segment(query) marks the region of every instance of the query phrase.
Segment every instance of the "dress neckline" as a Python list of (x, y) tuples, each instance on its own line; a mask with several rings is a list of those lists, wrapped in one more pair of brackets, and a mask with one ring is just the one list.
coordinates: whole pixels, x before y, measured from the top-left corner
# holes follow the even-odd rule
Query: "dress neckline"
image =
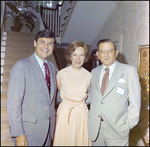
[(75, 73), (80, 74), (83, 70), (83, 66), (81, 69), (77, 70), (72, 67), (72, 65), (69, 66), (69, 67), (72, 72)]

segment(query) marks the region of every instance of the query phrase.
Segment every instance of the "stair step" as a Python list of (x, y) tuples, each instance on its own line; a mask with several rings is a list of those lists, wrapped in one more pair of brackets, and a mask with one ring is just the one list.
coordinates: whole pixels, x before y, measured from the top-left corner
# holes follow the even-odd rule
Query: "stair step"
[(1, 90), (1, 94), (7, 94), (7, 92), (2, 92)]
[(1, 107), (7, 107), (7, 94), (1, 94)]
[(8, 39), (11, 38), (15, 38), (24, 39), (31, 38), (29, 39), (34, 40), (36, 34), (28, 33), (23, 33), (17, 32), (7, 31), (7, 37)]
[(30, 46), (34, 46), (34, 44), (33, 40), (24, 40), (20, 41), (11, 39), (7, 39), (6, 44), (7, 45), (16, 46), (20, 46), (20, 47), (24, 46), (29, 47)]
[(3, 73), (3, 81), (6, 82), (4, 81), (8, 82), (10, 77), (10, 74), (8, 73)]
[[(2, 141), (1, 142), (1, 146), (14, 146), (14, 144), (11, 140), (11, 139), (10, 135), (9, 137)], [(1, 136), (2, 136), (2, 135), (1, 134)]]
[(19, 52), (21, 51), (17, 52), (10, 52), (6, 51), (5, 53), (5, 57), (8, 57), (13, 58), (11, 57), (16, 58), (20, 57), (19, 58), (21, 57), (22, 58), (26, 58), (30, 56), (32, 56), (30, 55), (34, 53), (34, 51), (24, 52)]
[(7, 92), (8, 90), (8, 82), (2, 82), (1, 84), (2, 88), (2, 92)]
[(5, 40), (19, 42), (28, 41), (33, 43), (34, 42), (34, 38), (29, 35), (27, 37), (23, 38), (19, 37), (15, 38), (16, 37), (10, 38), (8, 35), (6, 39), (5, 37), (3, 41), (5, 41)]
[(7, 100), (1, 100), (1, 108), (6, 108), (7, 106)]
[(2, 95), (1, 93), (1, 107), (7, 107), (7, 94)]
[(6, 99), (7, 99), (7, 94), (2, 94), (1, 92), (1, 100)]
[(13, 58), (5, 57), (4, 60), (4, 64), (7, 65), (13, 65), (19, 60), (24, 59), (22, 57), (18, 58)]
[(1, 129), (9, 131), (9, 122), (5, 122), (7, 123), (1, 123)]
[(12, 69), (13, 65), (8, 65), (4, 64), (3, 68), (4, 66), (4, 73), (10, 73), (11, 69)]
[(26, 47), (27, 46), (23, 46), (19, 47), (21, 46), (16, 46), (6, 45), (6, 51), (21, 51), (25, 52), (25, 51), (29, 52), (27, 51), (34, 51), (34, 49), (33, 45)]
[(11, 138), (9, 134), (9, 123), (7, 122), (2, 122), (1, 125), (1, 146), (14, 146), (14, 144), (11, 140)]
[[(2, 145), (2, 141), (4, 143), (4, 141), (8, 140), (7, 141), (11, 141), (11, 138), (9, 134), (9, 124), (5, 124), (6, 126), (5, 126), (5, 129), (2, 128), (2, 131), (1, 131), (1, 145)], [(6, 127), (8, 127), (7, 129)], [(4, 123), (3, 123), (4, 124)], [(1, 127), (2, 127), (2, 126)], [(8, 146), (8, 145), (7, 146)]]
[(4, 53), (5, 51), (5, 54), (18, 53), (19, 54), (32, 53), (34, 52), (34, 49), (24, 48), (23, 50), (19, 48), (17, 48), (14, 50), (10, 49), (12, 50), (1, 51), (1, 53)]
[(3, 121), (3, 120), (8, 122), (7, 107), (1, 107), (1, 121)]

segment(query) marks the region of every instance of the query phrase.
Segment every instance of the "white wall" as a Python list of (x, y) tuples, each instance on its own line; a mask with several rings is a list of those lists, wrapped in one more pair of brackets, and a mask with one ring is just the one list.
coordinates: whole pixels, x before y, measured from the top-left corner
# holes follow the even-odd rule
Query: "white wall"
[(91, 45), (92, 50), (93, 49), (98, 47), (96, 47), (97, 42), (101, 39), (108, 38), (112, 39), (114, 41), (121, 41), (121, 34), (122, 36), (122, 50), (120, 47), (119, 49), (121, 52), (120, 56), (121, 62), (129, 64), (135, 66), (137, 69), (138, 65), (139, 45), (144, 45), (149, 44), (149, 1), (132, 1), (132, 2), (125, 4), (118, 4), (118, 5), (112, 13), (100, 31)]

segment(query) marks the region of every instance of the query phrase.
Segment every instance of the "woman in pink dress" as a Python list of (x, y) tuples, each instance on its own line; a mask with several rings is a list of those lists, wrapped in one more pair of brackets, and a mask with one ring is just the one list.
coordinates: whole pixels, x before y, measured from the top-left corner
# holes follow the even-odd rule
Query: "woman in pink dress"
[(89, 138), (88, 137), (88, 128), (87, 124), (88, 116), (88, 109), (85, 103), (85, 99), (87, 98), (87, 93), (89, 89), (91, 80), (91, 73), (82, 67), (83, 63), (88, 61), (89, 57), (89, 54), (87, 46), (82, 42), (80, 41), (73, 41), (67, 48), (66, 54), (65, 57), (70, 64), (71, 62), (71, 65), (61, 70), (57, 73), (57, 83), (58, 89), (60, 92), (60, 96), (62, 100), (58, 108), (57, 113), (56, 122), (56, 126), (53, 143), (54, 146), (91, 146), (91, 142)]

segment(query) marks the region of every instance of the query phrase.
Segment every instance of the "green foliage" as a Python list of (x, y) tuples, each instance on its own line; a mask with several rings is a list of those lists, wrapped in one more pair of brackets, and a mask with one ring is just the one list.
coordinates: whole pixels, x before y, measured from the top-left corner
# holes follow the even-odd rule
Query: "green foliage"
[(34, 6), (32, 2), (26, 1), (7, 1), (6, 4), (7, 7), (11, 9), (7, 11), (6, 14), (6, 19), (9, 18), (13, 20), (14, 27), (15, 26), (16, 26), (20, 28), (24, 27), (22, 26), (24, 25), (29, 28), (31, 32), (32, 32), (35, 27), (34, 20), (34, 19), (38, 20), (37, 16), (29, 10), (27, 9), (30, 8), (34, 10)]

